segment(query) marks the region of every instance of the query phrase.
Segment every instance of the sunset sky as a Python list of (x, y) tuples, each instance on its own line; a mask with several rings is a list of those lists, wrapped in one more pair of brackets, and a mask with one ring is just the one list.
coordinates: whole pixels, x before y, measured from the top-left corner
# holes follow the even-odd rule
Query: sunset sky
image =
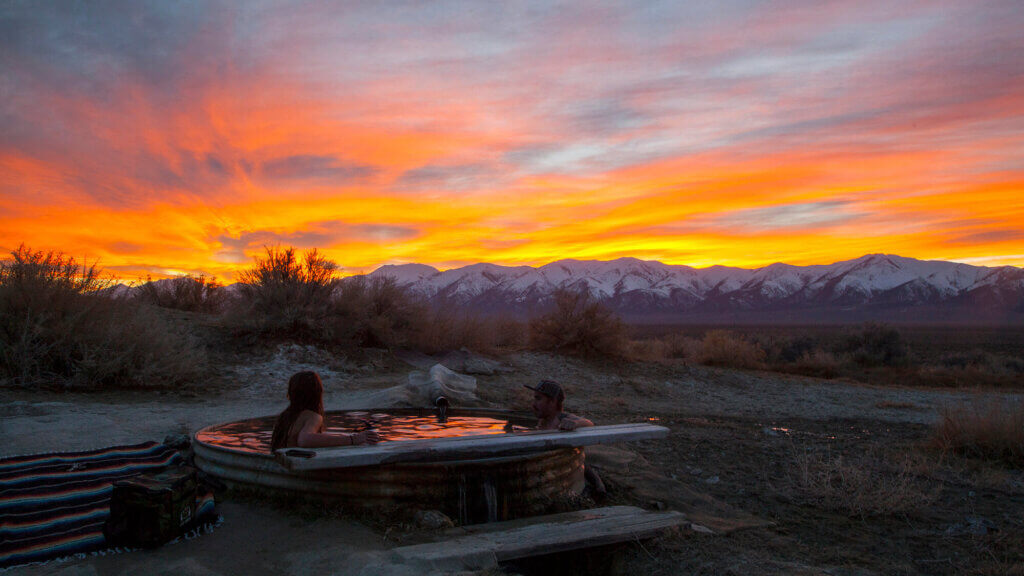
[(1024, 266), (1024, 8), (1020, 1), (580, 2), (131, 2), (1, 2), (0, 7), (0, 248), (5, 254), (21, 244), (92, 260), (123, 278), (206, 272), (228, 281), (267, 246), (318, 247), (352, 274), (385, 264), (420, 262), (444, 269), (476, 262), (538, 265), (564, 258), (604, 260), (627, 256), (695, 266), (829, 263), (876, 252), (989, 265)]

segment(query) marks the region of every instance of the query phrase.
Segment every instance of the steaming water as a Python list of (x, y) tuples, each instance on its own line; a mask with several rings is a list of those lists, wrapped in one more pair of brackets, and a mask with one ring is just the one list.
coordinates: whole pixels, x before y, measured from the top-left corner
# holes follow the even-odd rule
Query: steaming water
[[(439, 421), (436, 415), (397, 415), (356, 411), (328, 413), (326, 417), (326, 432), (352, 433), (372, 429), (378, 432), (384, 441), (397, 441), (464, 436), (503, 434), (508, 420), (483, 417), (449, 416), (444, 423)], [(269, 452), (272, 432), (277, 417), (265, 417), (223, 424), (206, 429), (197, 436), (199, 440), (208, 444), (248, 452)]]

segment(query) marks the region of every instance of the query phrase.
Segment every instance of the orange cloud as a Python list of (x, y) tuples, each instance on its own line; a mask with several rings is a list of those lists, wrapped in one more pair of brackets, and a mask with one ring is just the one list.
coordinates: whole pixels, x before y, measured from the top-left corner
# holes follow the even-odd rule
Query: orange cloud
[(998, 264), (1024, 265), (1024, 169), (1015, 151), (1024, 147), (1024, 64), (1002, 56), (1020, 46), (1020, 11), (955, 2), (946, 7), (832, 4), (815, 7), (731, 11), (728, 7), (658, 6), (643, 11), (570, 7), (506, 13), (507, 23), (442, 5), (379, 14), (373, 6), (318, 6), (302, 12), (274, 4), (241, 12), (223, 6), (205, 11), (140, 2), (136, 21), (98, 6), (85, 11), (103, 33), (83, 45), (74, 18), (29, 7), (13, 9), (0, 44), (9, 96), (0, 112), (0, 249), (23, 243), (93, 258), (126, 277), (204, 271), (229, 280), (269, 243), (316, 246), (354, 273), (392, 262), (540, 264), (565, 257), (606, 259), (629, 255), (691, 265), (831, 262), (873, 252)]

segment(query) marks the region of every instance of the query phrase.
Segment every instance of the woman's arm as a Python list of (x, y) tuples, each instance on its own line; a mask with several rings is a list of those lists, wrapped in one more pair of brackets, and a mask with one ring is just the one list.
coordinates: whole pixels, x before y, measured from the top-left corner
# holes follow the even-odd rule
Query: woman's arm
[(322, 417), (317, 413), (307, 412), (300, 415), (301, 427), (297, 437), (297, 447), (310, 448), (342, 446), (366, 444), (378, 441), (379, 437), (376, 432), (370, 431), (348, 434), (343, 434), (319, 432), (322, 428)]

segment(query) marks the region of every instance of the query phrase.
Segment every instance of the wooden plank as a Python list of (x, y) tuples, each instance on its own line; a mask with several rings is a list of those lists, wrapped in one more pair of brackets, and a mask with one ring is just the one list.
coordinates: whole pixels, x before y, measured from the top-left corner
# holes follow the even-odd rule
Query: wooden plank
[(540, 555), (650, 538), (665, 530), (686, 523), (685, 515), (676, 511), (652, 512), (629, 506), (615, 506), (582, 511), (467, 527), (468, 534), (434, 543), (419, 544), (397, 548), (392, 551), (404, 559), (425, 562), (438, 565), (458, 563), (460, 559), (470, 559), (491, 554), (500, 562)]
[(274, 455), (288, 470), (301, 471), (377, 465), (406, 462), (437, 461), (493, 457), (536, 451), (627, 441), (665, 438), (669, 432), (666, 427), (642, 423), (586, 427), (569, 432), (557, 431), (531, 431), (489, 435), (388, 442), (372, 445), (306, 449), (281, 449)]
[(610, 518), (620, 516), (627, 516), (635, 514), (638, 508), (633, 506), (617, 505), (547, 515), (526, 517), (512, 520), (465, 525), (447, 529), (442, 532), (445, 537), (452, 538), (473, 534), (503, 531), (533, 525), (542, 522), (550, 524), (561, 523), (570, 523), (601, 518)]

